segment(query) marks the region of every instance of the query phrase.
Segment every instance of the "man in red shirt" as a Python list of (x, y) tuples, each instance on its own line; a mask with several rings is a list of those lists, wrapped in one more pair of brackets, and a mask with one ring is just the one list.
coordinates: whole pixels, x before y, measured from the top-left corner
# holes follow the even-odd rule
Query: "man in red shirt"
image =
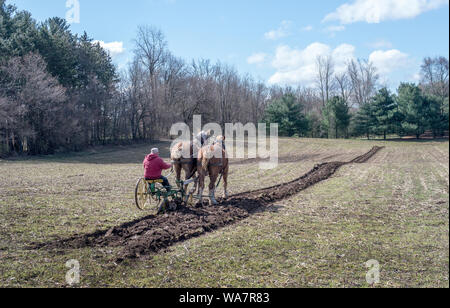
[(163, 185), (167, 190), (171, 190), (170, 184), (167, 178), (162, 175), (162, 170), (166, 170), (172, 168), (172, 164), (166, 164), (159, 156), (159, 149), (155, 148), (151, 149), (151, 154), (147, 155), (143, 163), (145, 170), (145, 180), (156, 180), (160, 179), (164, 180)]

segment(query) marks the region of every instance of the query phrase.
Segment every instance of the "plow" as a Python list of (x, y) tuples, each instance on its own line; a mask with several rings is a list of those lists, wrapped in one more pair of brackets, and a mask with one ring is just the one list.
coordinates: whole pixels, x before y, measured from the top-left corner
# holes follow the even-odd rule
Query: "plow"
[[(176, 181), (177, 189), (168, 189), (163, 186), (163, 180), (160, 179), (156, 180), (148, 180), (144, 178), (140, 178), (137, 182), (135, 189), (135, 203), (137, 208), (142, 211), (146, 211), (160, 214), (169, 211), (176, 210), (176, 204), (184, 203), (187, 206), (193, 206), (204, 198), (209, 199), (210, 195), (204, 195), (200, 196), (195, 194), (198, 183), (198, 178), (195, 178), (184, 181)], [(173, 168), (170, 173), (165, 176), (168, 177), (173, 174)], [(222, 174), (216, 187), (216, 188), (220, 185)]]

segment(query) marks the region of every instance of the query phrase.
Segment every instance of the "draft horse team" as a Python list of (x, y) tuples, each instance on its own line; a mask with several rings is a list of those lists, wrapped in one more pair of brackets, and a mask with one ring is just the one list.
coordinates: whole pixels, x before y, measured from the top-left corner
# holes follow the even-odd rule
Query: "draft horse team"
[(215, 197), (216, 183), (219, 178), (223, 179), (223, 185), (224, 189), (223, 198), (228, 198), (227, 186), (228, 184), (229, 162), (228, 156), (225, 147), (225, 137), (221, 136), (216, 137), (213, 142), (209, 142), (212, 136), (212, 131), (205, 132), (203, 131), (195, 137), (193, 141), (187, 142), (180, 142), (171, 148), (171, 158), (176, 174), (177, 181), (180, 182), (181, 178), (181, 174), (184, 169), (185, 180), (189, 180), (193, 178), (197, 175), (193, 192), (198, 188), (198, 194), (197, 198), (201, 204), (204, 198), (203, 193), (205, 186), (205, 178), (209, 175), (210, 179), (209, 190), (209, 199), (211, 204), (216, 205), (218, 203)]

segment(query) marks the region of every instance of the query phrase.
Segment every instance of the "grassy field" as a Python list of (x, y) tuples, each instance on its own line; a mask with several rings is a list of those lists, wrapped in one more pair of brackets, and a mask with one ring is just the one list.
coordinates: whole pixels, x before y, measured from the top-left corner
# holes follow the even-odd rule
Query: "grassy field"
[[(18, 160), (0, 160), (0, 287), (65, 287), (66, 262), (71, 259), (79, 260), (81, 268), (81, 287), (367, 287), (365, 262), (374, 258), (381, 265), (380, 287), (449, 287), (449, 143), (436, 141), (347, 141), (304, 139), (281, 139), (280, 144), (280, 164), (277, 169), (262, 171), (254, 161), (231, 164), (230, 194), (266, 187), (296, 179), (319, 163), (330, 161), (348, 161), (367, 152), (375, 145), (387, 147), (366, 163), (343, 166), (333, 177), (251, 216), (245, 220), (197, 238), (180, 243), (145, 260), (126, 260), (118, 265), (114, 262), (120, 247), (103, 247), (66, 250), (31, 250), (30, 245), (110, 228), (146, 216), (135, 208), (133, 191), (136, 180), (142, 175), (142, 159), (153, 145), (102, 149), (78, 154)], [(168, 143), (155, 144), (163, 150), (163, 156), (168, 157)]]

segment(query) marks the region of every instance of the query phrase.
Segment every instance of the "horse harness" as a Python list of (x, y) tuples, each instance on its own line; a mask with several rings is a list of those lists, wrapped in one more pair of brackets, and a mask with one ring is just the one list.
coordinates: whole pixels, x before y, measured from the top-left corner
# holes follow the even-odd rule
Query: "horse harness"
[(193, 165), (196, 161), (197, 159), (192, 157), (188, 159), (181, 159), (178, 161), (172, 161), (173, 164), (184, 165)]
[[(197, 158), (191, 157), (192, 158), (185, 159), (181, 159), (177, 161), (172, 161), (173, 164), (181, 165), (194, 165), (194, 168), (197, 164)], [(209, 166), (212, 167), (222, 167), (221, 171), (220, 172), (220, 177), (218, 183), (216, 187), (218, 187), (220, 184), (223, 177), (223, 173), (225, 168), (223, 168), (223, 163), (221, 162), (217, 163), (213, 163), (215, 164), (210, 163)], [(222, 143), (222, 146), (225, 150), (225, 145), (226, 144)], [(191, 176), (189, 177), (192, 177), (195, 172), (193, 169), (193, 172)]]

